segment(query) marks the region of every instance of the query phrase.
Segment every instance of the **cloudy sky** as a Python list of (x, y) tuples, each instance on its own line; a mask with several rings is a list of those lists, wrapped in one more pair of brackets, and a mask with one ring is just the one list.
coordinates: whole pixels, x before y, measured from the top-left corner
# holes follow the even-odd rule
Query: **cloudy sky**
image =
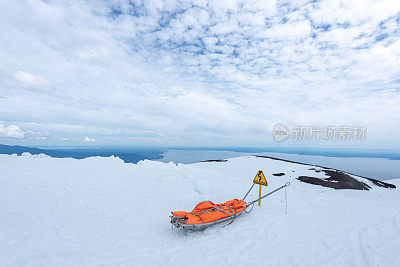
[[(0, 6), (0, 144), (49, 145), (89, 145), (232, 146), (275, 146), (271, 133), (275, 124), (279, 123), (289, 127), (334, 125), (367, 126), (366, 141), (314, 143), (318, 146), (341, 147), (400, 148), (400, 0), (252, 1), (172, 1), (104, 1), (2, 0)], [(307, 146), (309, 142), (297, 143), (287, 141), (286, 145)]]

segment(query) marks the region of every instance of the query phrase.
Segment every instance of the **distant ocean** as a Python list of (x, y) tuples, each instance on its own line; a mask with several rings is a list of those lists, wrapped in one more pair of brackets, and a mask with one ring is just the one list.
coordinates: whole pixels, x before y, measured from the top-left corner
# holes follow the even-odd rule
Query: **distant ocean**
[(0, 145), (0, 154), (17, 154), (19, 155), (24, 152), (28, 152), (32, 154), (40, 154), (42, 153), (52, 157), (59, 158), (72, 158), (81, 159), (94, 156), (108, 157), (112, 156), (116, 156), (120, 158), (127, 163), (136, 163), (140, 161), (145, 159), (154, 160), (158, 160), (162, 158), (164, 151), (159, 149), (145, 148), (131, 148), (109, 147), (87, 148), (35, 148), (20, 146), (14, 146)]
[(32, 154), (38, 154), (42, 153), (57, 158), (73, 158), (80, 159), (93, 156), (100, 156), (104, 157), (117, 156), (127, 163), (136, 163), (144, 159), (187, 164), (213, 159), (224, 159), (228, 158), (252, 155), (264, 155), (311, 164), (318, 165), (338, 169), (362, 176), (384, 180), (395, 179), (400, 178), (400, 152), (392, 150), (350, 149), (311, 149), (289, 148), (167, 148), (109, 147), (87, 148), (32, 148), (28, 147), (0, 145), (0, 154), (20, 154), (24, 152), (28, 152)]

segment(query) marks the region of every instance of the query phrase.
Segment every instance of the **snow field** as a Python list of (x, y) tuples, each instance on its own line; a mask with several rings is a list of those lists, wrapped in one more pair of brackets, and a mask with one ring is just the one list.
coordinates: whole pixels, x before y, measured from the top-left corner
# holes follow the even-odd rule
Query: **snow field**
[[(337, 190), (304, 183), (294, 179), (300, 175), (315, 174), (306, 166), (263, 158), (247, 157), (234, 158), (226, 162), (210, 162), (185, 165), (144, 160), (136, 164), (125, 164), (118, 158), (59, 159), (25, 154), (21, 156), (0, 155), (0, 266), (165, 266), (189, 264), (193, 266), (321, 266), (398, 266), (400, 262), (400, 196), (398, 189), (390, 190), (375, 187), (369, 191)], [(269, 183), (269, 187), (263, 187), (264, 194), (290, 181), (291, 185), (287, 190), (289, 213), (285, 213), (285, 191), (281, 190), (263, 200), (261, 208), (255, 205), (252, 212), (237, 218), (229, 226), (222, 225), (199, 232), (171, 228), (168, 217), (173, 210), (191, 210), (199, 201), (210, 200), (216, 203), (235, 198), (242, 198), (251, 185), (252, 180), (259, 169), (263, 170)], [(257, 199), (258, 189), (256, 185), (246, 200)], [(276, 177), (271, 174), (284, 171), (285, 176)], [(399, 180), (387, 181), (400, 186)]]

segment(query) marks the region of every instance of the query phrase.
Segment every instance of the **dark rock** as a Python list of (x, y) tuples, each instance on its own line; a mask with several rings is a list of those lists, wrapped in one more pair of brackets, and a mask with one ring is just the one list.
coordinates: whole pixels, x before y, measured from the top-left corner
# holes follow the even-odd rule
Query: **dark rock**
[(396, 188), (396, 186), (392, 184), (384, 182), (371, 178), (364, 178), (369, 180), (373, 183), (378, 186), (386, 188), (390, 188), (392, 189)]
[(214, 160), (209, 160), (199, 161), (202, 162), (226, 162), (229, 160), (223, 159), (216, 159)]
[(371, 187), (365, 183), (358, 180), (343, 172), (335, 170), (322, 170), (325, 174), (329, 176), (328, 178), (319, 178), (307, 176), (301, 176), (296, 179), (300, 180), (300, 181), (316, 185), (319, 185), (336, 189), (342, 189), (365, 190), (369, 190)]

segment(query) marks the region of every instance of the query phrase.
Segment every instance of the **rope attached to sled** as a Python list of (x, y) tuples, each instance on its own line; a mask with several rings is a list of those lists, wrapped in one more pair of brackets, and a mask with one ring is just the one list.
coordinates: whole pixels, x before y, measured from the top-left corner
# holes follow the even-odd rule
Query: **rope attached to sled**
[(251, 207), (250, 211), (246, 211), (246, 210), (249, 206), (246, 207), (244, 211), (247, 213), (249, 213), (253, 210), (254, 206), (254, 204), (252, 204)]
[[(232, 223), (235, 218), (236, 214), (237, 214), (236, 210), (232, 207), (228, 205), (223, 205), (215, 207), (203, 211), (198, 213), (190, 213), (196, 216), (204, 223), (204, 222), (200, 216), (200, 215), (211, 212), (216, 211), (218, 211), (226, 214), (234, 217), (231, 223)], [(226, 207), (229, 208), (230, 212), (230, 213), (222, 209)], [(229, 222), (228, 226), (230, 224)]]
[(232, 208), (233, 207), (227, 206), (234, 210), (235, 214), (234, 213), (232, 221), (227, 224), (228, 225), (222, 226), (225, 227), (231, 224), (231, 222), (232, 224), (236, 217), (237, 212), (236, 214), (236, 209)]

